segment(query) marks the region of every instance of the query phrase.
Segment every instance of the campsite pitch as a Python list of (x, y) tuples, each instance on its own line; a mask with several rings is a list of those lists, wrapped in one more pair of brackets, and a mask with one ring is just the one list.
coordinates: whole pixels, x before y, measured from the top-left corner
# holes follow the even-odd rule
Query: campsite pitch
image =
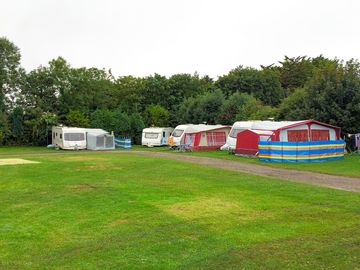
[(0, 166), (0, 269), (210, 269), (357, 269), (360, 264), (360, 236), (358, 232), (360, 225), (360, 194), (273, 179), (155, 157), (138, 156), (133, 154), (103, 153), (92, 154), (84, 152), (79, 154), (54, 155), (25, 157), (29, 160), (39, 162), (30, 166)]

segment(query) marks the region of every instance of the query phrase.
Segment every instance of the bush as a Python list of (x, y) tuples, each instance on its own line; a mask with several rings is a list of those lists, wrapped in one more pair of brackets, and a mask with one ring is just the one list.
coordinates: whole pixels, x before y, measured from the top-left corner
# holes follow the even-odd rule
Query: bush
[(66, 116), (66, 124), (71, 127), (81, 127), (86, 128), (90, 127), (90, 122), (89, 120), (81, 111), (77, 110), (71, 110)]
[(147, 126), (167, 127), (169, 123), (169, 113), (166, 109), (159, 105), (155, 105), (153, 104), (148, 106), (147, 106), (144, 112), (144, 119)]

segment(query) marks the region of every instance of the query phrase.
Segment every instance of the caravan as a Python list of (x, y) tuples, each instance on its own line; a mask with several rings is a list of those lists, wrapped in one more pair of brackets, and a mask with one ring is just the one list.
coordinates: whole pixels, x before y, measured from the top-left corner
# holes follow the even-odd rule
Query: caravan
[(169, 127), (165, 128), (161, 127), (150, 127), (152, 128), (147, 128), (143, 129), (142, 134), (142, 145), (145, 146), (151, 147), (156, 146), (160, 146), (167, 145), (168, 141), (168, 139), (173, 131), (174, 129)]
[(182, 147), (186, 150), (196, 151), (203, 150), (213, 150), (218, 149), (225, 144), (227, 136), (229, 132), (231, 127), (222, 125), (208, 125), (200, 124), (198, 125), (188, 124), (186, 125), (180, 125), (176, 127), (169, 139), (169, 145), (173, 148), (182, 148)]
[(185, 139), (185, 135), (186, 131), (190, 129), (190, 128), (195, 125), (189, 124), (185, 124), (187, 125), (178, 125), (174, 130), (168, 140), (168, 145), (173, 148), (178, 147), (182, 144), (184, 144)]
[(257, 149), (257, 145), (258, 141), (282, 141), (286, 142), (291, 141), (307, 141), (330, 140), (334, 140), (339, 139), (339, 135), (336, 135), (336, 127), (313, 120), (304, 120), (302, 121), (241, 121), (235, 122), (227, 138), (226, 144), (220, 149), (223, 150), (235, 151), (241, 148)]
[(55, 148), (69, 150), (75, 150), (86, 149), (86, 130), (85, 128), (81, 128), (67, 127), (57, 126), (59, 127), (53, 127), (52, 130), (52, 144), (53, 144)]
[(236, 147), (237, 138), (237, 134), (245, 130), (252, 128), (255, 122), (260, 122), (258, 121), (238, 121), (234, 123), (226, 140), (226, 144), (225, 144), (219, 149), (224, 150), (234, 151)]

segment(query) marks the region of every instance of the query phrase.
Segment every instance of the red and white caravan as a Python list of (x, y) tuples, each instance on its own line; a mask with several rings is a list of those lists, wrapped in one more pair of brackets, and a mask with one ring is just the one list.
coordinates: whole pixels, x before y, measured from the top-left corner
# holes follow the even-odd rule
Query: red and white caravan
[(176, 127), (169, 139), (168, 144), (173, 147), (185, 147), (185, 148), (193, 151), (206, 150), (213, 150), (218, 149), (225, 144), (228, 135), (231, 128), (230, 126), (218, 125), (206, 125), (202, 124), (198, 125), (189, 124), (185, 125), (180, 125)]
[(242, 154), (255, 155), (258, 151), (258, 142), (263, 141), (299, 142), (315, 141), (336, 140), (340, 140), (340, 128), (314, 120), (303, 120), (301, 121), (283, 121), (279, 122), (271, 121), (258, 121), (236, 122), (233, 127), (228, 137), (226, 145), (227, 149), (235, 150), (236, 153)]

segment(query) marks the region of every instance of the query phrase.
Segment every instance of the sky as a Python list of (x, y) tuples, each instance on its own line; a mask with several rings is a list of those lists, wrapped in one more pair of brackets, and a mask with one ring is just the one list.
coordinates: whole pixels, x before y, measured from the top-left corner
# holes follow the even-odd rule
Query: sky
[(22, 55), (22, 66), (29, 71), (47, 63), (52, 59), (62, 56), (74, 67), (93, 67), (110, 69), (115, 76), (146, 76), (156, 73), (167, 76), (178, 73), (197, 73), (215, 78), (227, 73), (232, 69), (240, 65), (258, 68), (262, 65), (270, 65), (282, 60), (285, 55), (292, 57), (303, 55), (314, 57), (322, 54), (327, 57), (348, 60), (352, 58), (360, 59), (360, 1), (356, 0), (245, 0), (89, 0), (0, 0), (0, 37), (5, 36), (19, 47)]

